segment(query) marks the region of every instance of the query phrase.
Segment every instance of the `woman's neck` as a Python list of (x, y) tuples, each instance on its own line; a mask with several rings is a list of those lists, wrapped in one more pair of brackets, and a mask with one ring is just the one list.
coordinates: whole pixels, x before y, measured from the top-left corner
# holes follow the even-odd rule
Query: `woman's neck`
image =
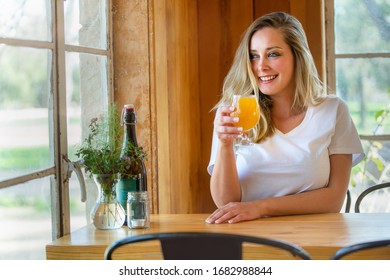
[(292, 100), (284, 98), (285, 99), (281, 99), (273, 100), (273, 104), (271, 114), (272, 118), (275, 128), (283, 133), (287, 133), (297, 127), (303, 120), (305, 116), (306, 110), (301, 110), (300, 112), (296, 112), (292, 110)]

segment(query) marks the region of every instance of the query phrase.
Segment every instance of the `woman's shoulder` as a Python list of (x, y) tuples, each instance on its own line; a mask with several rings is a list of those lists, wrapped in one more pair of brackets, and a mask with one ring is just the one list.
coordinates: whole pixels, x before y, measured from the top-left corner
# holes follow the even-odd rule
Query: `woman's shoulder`
[(333, 121), (338, 117), (336, 116), (344, 115), (348, 114), (349, 111), (346, 102), (339, 97), (335, 95), (329, 95), (324, 98), (323, 102), (318, 105), (311, 108), (312, 112), (312, 114), (320, 118), (321, 119), (328, 119)]
[(331, 94), (327, 95), (324, 99), (324, 103), (330, 103), (334, 104), (343, 103), (345, 102), (338, 96), (334, 94)]
[(347, 109), (347, 105), (345, 101), (338, 96), (336, 95), (327, 95), (321, 104), (319, 104), (319, 107), (326, 108), (342, 109), (343, 110)]

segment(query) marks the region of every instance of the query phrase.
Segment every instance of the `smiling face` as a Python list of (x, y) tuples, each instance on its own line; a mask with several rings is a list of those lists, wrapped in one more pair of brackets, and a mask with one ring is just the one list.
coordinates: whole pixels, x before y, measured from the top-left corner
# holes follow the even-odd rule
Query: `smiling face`
[(250, 55), (252, 70), (258, 81), (258, 85), (261, 92), (271, 97), (271, 98), (279, 96), (293, 96), (295, 91), (294, 68), (294, 58), (290, 46), (286, 44), (280, 31), (274, 28), (265, 27), (255, 32), (252, 37), (250, 43)]

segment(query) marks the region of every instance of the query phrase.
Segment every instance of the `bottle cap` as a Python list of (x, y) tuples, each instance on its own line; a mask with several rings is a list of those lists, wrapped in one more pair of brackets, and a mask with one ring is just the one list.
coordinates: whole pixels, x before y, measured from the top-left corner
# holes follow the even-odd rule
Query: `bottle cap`
[[(135, 108), (134, 104), (125, 104), (122, 110), (121, 119), (121, 124), (123, 127), (123, 124), (134, 124), (136, 123)], [(129, 112), (131, 115), (128, 117), (124, 116)], [(134, 114), (131, 114), (132, 113)]]
[(134, 104), (125, 104), (124, 107), (125, 110), (134, 110), (135, 108)]

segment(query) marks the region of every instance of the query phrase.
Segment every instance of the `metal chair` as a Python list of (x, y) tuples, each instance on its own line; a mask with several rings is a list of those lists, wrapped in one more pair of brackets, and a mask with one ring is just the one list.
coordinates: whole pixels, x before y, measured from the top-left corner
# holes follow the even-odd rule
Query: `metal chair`
[(384, 248), (389, 247), (387, 251), (386, 250), (386, 255), (381, 258), (382, 259), (390, 259), (390, 238), (385, 240), (372, 241), (368, 242), (360, 243), (349, 246), (344, 247), (338, 250), (331, 258), (331, 260), (340, 260), (344, 258), (353, 254), (353, 253), (362, 252), (365, 250), (380, 248)]
[(345, 213), (349, 213), (350, 212), (351, 204), (352, 200), (350, 191), (348, 188), (346, 195), (345, 211)]
[(143, 234), (124, 238), (113, 242), (106, 250), (104, 257), (107, 260), (112, 260), (113, 254), (117, 249), (125, 245), (132, 243), (154, 240), (159, 240), (161, 244), (164, 260), (238, 260), (242, 259), (242, 244), (245, 242), (270, 246), (281, 249), (290, 253), (295, 257), (305, 260), (311, 260), (310, 255), (299, 246), (283, 241), (274, 239), (254, 237), (241, 235), (220, 233), (198, 232), (173, 232), (167, 233)]
[[(357, 168), (356, 173), (357, 177), (352, 177), (351, 179), (355, 180), (355, 186), (350, 189), (354, 206), (351, 210), (356, 209), (358, 213), (362, 211), (365, 212), (364, 208), (361, 204), (361, 200), (369, 193), (377, 189), (374, 185), (377, 185), (390, 181), (390, 135), (360, 135), (361, 142), (364, 148), (365, 155), (365, 159), (359, 163), (356, 167)], [(380, 208), (384, 209), (389, 205), (389, 206), (385, 211), (381, 210), (381, 212), (390, 212), (390, 204), (386, 203), (389, 199), (390, 195), (390, 191), (386, 198), (380, 199), (381, 203), (378, 200), (371, 204), (375, 209), (369, 211), (374, 212), (380, 212), (376, 209)], [(368, 202), (369, 198), (363, 200)], [(368, 186), (374, 186), (367, 189)], [(357, 200), (360, 194), (360, 197), (358, 201)], [(373, 197), (374, 194), (369, 196)], [(346, 211), (347, 214), (350, 211)], [(351, 202), (350, 198), (349, 202)]]
[(390, 187), (390, 182), (385, 182), (387, 183), (383, 183), (372, 186), (368, 188), (359, 195), (356, 200), (355, 205), (355, 211), (356, 213), (360, 213), (360, 209), (362, 202), (367, 195), (375, 191), (376, 191)]

